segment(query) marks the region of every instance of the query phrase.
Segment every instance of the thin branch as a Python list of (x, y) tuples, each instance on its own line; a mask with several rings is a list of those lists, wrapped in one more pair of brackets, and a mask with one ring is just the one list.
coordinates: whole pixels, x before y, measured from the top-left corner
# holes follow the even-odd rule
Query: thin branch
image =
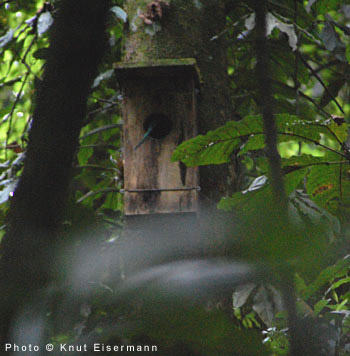
[(24, 55), (21, 59), (21, 62), (25, 65), (27, 69), (34, 77), (38, 78), (34, 72), (33, 72), (31, 68), (26, 62), (26, 58), (27, 56), (34, 44), (37, 39), (37, 34), (35, 34), (32, 41), (31, 42), (26, 51)]
[(122, 124), (118, 123), (119, 124), (112, 124), (103, 126), (95, 129), (80, 137), (79, 139), (82, 140), (92, 135), (108, 130), (115, 128), (122, 128)]
[[(326, 116), (329, 118), (332, 118), (332, 115), (323, 109), (315, 100), (304, 93), (299, 89), (298, 91), (300, 96), (309, 101), (321, 112)], [(278, 85), (287, 89), (294, 90), (292, 91), (296, 90), (292, 87), (284, 83), (277, 81), (273, 81), (273, 83)]]
[(341, 112), (345, 115), (345, 113), (344, 111), (336, 99), (329, 90), (325, 84), (322, 79), (309, 64), (303, 57), (299, 51), (298, 54), (300, 58), (306, 67), (310, 70), (312, 74), (319, 82), (325, 90), (329, 96), (336, 105)]
[[(23, 90), (27, 80), (30, 73), (28, 70), (24, 78), (20, 89), (16, 96), (15, 100), (11, 108), (11, 110), (9, 114), (9, 125), (6, 136), (5, 143), (5, 147), (7, 147), (11, 132), (13, 116), (14, 112), (19, 101), (22, 95)], [(5, 158), (7, 158), (7, 151), (5, 151)]]
[[(295, 166), (292, 167), (296, 169), (294, 170), (297, 170), (309, 167), (321, 165), (326, 165), (328, 166), (335, 165), (350, 164), (350, 162), (348, 161), (325, 161), (321, 162), (315, 162), (304, 165), (297, 166), (293, 167)], [(285, 165), (284, 169), (286, 167)]]
[[(38, 78), (36, 74), (32, 71), (31, 67), (25, 61), (28, 54), (34, 43), (37, 38), (37, 33), (35, 33), (35, 34), (32, 41), (29, 45), (23, 57), (21, 57), (19, 51), (15, 49), (14, 50), (14, 51), (16, 55), (20, 60), (22, 64), (24, 64), (27, 69), (34, 77)], [(16, 37), (17, 40), (23, 32), (24, 33), (27, 29), (31, 29), (31, 27), (30, 25), (26, 25), (20, 32)]]
[(209, 41), (213, 41), (218, 39), (222, 36), (229, 31), (229, 28), (227, 28), (225, 29), (218, 34), (213, 36), (214, 37), (211, 37)]
[(325, 127), (332, 136), (333, 136), (340, 146), (344, 145), (343, 144), (333, 131), (327, 126), (320, 125), (316, 123), (314, 124), (310, 124), (313, 125), (321, 127)]
[[(298, 90), (298, 94), (304, 98), (309, 101), (313, 104), (318, 108), (320, 112), (324, 113), (327, 117), (333, 120), (333, 116), (329, 113), (324, 110), (314, 99), (310, 97), (305, 94), (300, 90)], [(320, 127), (323, 127), (327, 129), (337, 142), (341, 145), (343, 144), (336, 135), (328, 126), (322, 125), (315, 123), (310, 123), (308, 124)], [(287, 89), (294, 90), (294, 88), (289, 86), (289, 85), (282, 83), (278, 81), (273, 81), (273, 83), (278, 85)]]
[(84, 165), (78, 165), (73, 168), (82, 169), (88, 168), (100, 170), (111, 171), (115, 172), (120, 173), (119, 169), (115, 168), (108, 167), (97, 165), (92, 164), (88, 164)]
[[(341, 162), (340, 168), (339, 179), (339, 195), (341, 199), (343, 198), (342, 183), (342, 166), (344, 162)], [(349, 163), (348, 161), (345, 162)]]
[(77, 200), (77, 203), (80, 203), (90, 197), (99, 194), (106, 194), (114, 192), (120, 192), (120, 189), (118, 188), (105, 188), (95, 191), (90, 191)]
[(6, 82), (3, 82), (1, 85), (0, 83), (0, 88), (1, 88), (5, 86), (10, 86), (21, 80), (23, 77), (23, 75), (21, 75), (13, 79)]
[(339, 64), (339, 60), (334, 60), (324, 64), (322, 64), (315, 60), (311, 58), (309, 60), (320, 66), (316, 69), (314, 69), (316, 73), (318, 73), (325, 69), (328, 69), (333, 73), (340, 75), (344, 75), (344, 73), (341, 73), (329, 67), (331, 67)]
[(79, 149), (94, 148), (98, 148), (111, 149), (115, 151), (119, 151), (120, 149), (121, 148), (110, 144), (91, 144), (89, 145), (81, 145), (80, 144)]
[[(108, 105), (107, 105), (103, 107), (92, 111), (87, 114), (87, 118), (88, 116), (89, 118), (94, 116), (99, 113), (106, 111), (115, 106), (115, 104), (110, 104)], [(89, 122), (86, 122), (87, 125), (90, 121), (87, 121)]]
[(100, 98), (92, 97), (92, 99), (97, 100), (97, 101), (106, 103), (110, 104), (114, 106), (115, 105), (119, 105), (119, 103), (111, 100), (105, 99)]
[[(24, 78), (20, 89), (16, 96), (15, 100), (12, 106), (11, 110), (9, 114), (9, 125), (8, 130), (6, 135), (5, 146), (9, 145), (8, 144), (8, 141), (10, 137), (12, 125), (13, 115), (17, 105), (22, 95), (23, 90), (29, 76), (32, 70), (28, 70)], [(37, 37), (36, 35), (35, 35), (32, 40), (27, 49), (22, 59), (23, 64), (29, 52), (34, 44)], [(5, 157), (7, 158), (7, 150), (5, 153)]]
[(313, 143), (318, 146), (322, 147), (328, 150), (345, 158), (347, 157), (346, 154), (343, 153), (337, 150), (323, 144), (315, 140), (297, 134), (291, 133), (278, 132), (279, 135), (283, 135), (288, 136), (297, 137), (301, 139), (309, 141)]
[(279, 7), (288, 11), (292, 14), (293, 13), (293, 9), (284, 5), (283, 6), (280, 2), (276, 2), (272, 0), (268, 0), (268, 2), (274, 5), (279, 6)]

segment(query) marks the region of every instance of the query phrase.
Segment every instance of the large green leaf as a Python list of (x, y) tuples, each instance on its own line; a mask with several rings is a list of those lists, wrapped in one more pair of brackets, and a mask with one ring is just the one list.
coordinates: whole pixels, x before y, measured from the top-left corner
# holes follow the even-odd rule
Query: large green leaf
[[(293, 156), (289, 158), (283, 158), (281, 162), (284, 174), (292, 178), (291, 174), (294, 173), (298, 175), (298, 179), (306, 176), (306, 188), (307, 192), (314, 202), (334, 214), (340, 209), (344, 210), (344, 208), (350, 205), (350, 185), (348, 169), (349, 167), (347, 161), (341, 161), (335, 153), (331, 152), (322, 157), (317, 157), (305, 154), (298, 156)], [(257, 158), (257, 164), (263, 173), (268, 173), (268, 159), (264, 157)], [(294, 184), (289, 185), (291, 186), (285, 186), (290, 193), (292, 191), (288, 188), (293, 188)], [(285, 184), (294, 180), (286, 179)], [(298, 171), (301, 171), (303, 176), (300, 177)]]
[(346, 167), (348, 168), (347, 164), (342, 165), (338, 164), (333, 165), (320, 165), (312, 167), (308, 175), (307, 183), (306, 185), (308, 193), (316, 203), (325, 208), (331, 212), (336, 212), (340, 206), (349, 206), (350, 202), (350, 181), (348, 180)]
[(173, 161), (182, 160), (187, 166), (192, 166), (212, 164), (219, 164), (228, 162), (234, 149), (239, 147), (240, 142), (240, 138), (247, 137), (254, 131), (258, 132), (262, 132), (261, 122), (257, 116), (247, 117), (240, 122), (230, 121), (225, 125), (213, 131), (209, 131), (206, 135), (200, 135), (194, 138), (184, 142), (175, 150), (172, 159)]
[(324, 228), (323, 232), (328, 239), (328, 241), (334, 241), (335, 237), (339, 235), (340, 231), (340, 224), (337, 218), (336, 218), (326, 210), (319, 206), (313, 201), (312, 201), (308, 195), (299, 190), (295, 190), (289, 197), (289, 210), (290, 216), (294, 216), (294, 221), (299, 224), (303, 223), (307, 226), (323, 226)]
[[(194, 138), (184, 142), (176, 148), (172, 157), (173, 161), (180, 160), (188, 166), (198, 166), (212, 164), (220, 164), (229, 162), (232, 154), (234, 150), (240, 150), (239, 154), (243, 154), (249, 151), (263, 149), (265, 145), (264, 130), (261, 115), (248, 116), (240, 121), (231, 121), (215, 130), (209, 132), (205, 135), (200, 135)], [(322, 137), (327, 137), (333, 140), (341, 141), (336, 135), (325, 123), (311, 122), (302, 120), (296, 116), (287, 114), (276, 114), (275, 118), (278, 134), (278, 142), (284, 142), (292, 140), (318, 144)], [(242, 144), (243, 140), (246, 143)]]
[[(242, 213), (253, 214), (254, 216), (254, 212), (266, 203), (273, 200), (273, 197), (271, 187), (269, 184), (261, 184), (259, 188), (257, 185), (257, 180), (255, 180), (248, 189), (242, 192), (235, 193), (230, 197), (226, 197), (222, 198), (218, 205), (219, 208), (227, 211), (236, 210)], [(284, 176), (284, 182), (285, 188), (287, 195), (290, 195), (298, 186), (306, 174), (307, 172), (307, 168), (303, 168), (290, 173)], [(260, 183), (262, 180), (260, 178)]]
[(306, 301), (322, 288), (335, 278), (343, 277), (348, 275), (350, 267), (350, 259), (348, 255), (346, 257), (336, 262), (336, 264), (328, 267), (322, 271), (316, 279), (302, 291), (302, 298)]
[(288, 173), (295, 170), (303, 168), (311, 167), (324, 164), (325, 165), (329, 164), (330, 159), (329, 161), (326, 157), (319, 157), (306, 154), (301, 154), (303, 155), (296, 156), (292, 156), (289, 158), (283, 158), (281, 162), (283, 169), (284, 173)]
[[(195, 166), (213, 164), (221, 164), (229, 161), (233, 150), (239, 148), (242, 138), (247, 138), (253, 134), (262, 134), (263, 130), (262, 121), (260, 116), (248, 116), (240, 121), (231, 121), (215, 130), (209, 132), (205, 135), (200, 135), (194, 138), (184, 142), (175, 150), (172, 159), (174, 161), (180, 160), (189, 166)], [(255, 146), (260, 146), (262, 142), (260, 142)]]

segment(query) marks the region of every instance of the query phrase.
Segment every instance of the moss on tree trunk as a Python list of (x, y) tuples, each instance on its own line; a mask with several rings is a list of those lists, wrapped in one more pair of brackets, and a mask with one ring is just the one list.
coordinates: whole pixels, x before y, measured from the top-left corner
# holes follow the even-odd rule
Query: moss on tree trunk
[[(227, 74), (227, 44), (224, 36), (219, 36), (225, 29), (225, 1), (209, 0), (168, 0), (169, 6), (165, 6), (161, 19), (153, 24), (146, 24), (140, 15), (146, 14), (149, 0), (126, 0), (125, 7), (129, 19), (123, 61), (128, 62), (141, 62), (167, 58), (195, 58), (201, 73), (202, 80), (201, 91), (198, 102), (198, 116), (199, 132), (204, 133), (221, 125), (232, 118), (232, 108), (230, 100), (230, 92)], [(228, 180), (229, 171), (226, 165), (201, 168), (200, 177), (202, 191), (204, 195), (214, 202), (232, 186)]]

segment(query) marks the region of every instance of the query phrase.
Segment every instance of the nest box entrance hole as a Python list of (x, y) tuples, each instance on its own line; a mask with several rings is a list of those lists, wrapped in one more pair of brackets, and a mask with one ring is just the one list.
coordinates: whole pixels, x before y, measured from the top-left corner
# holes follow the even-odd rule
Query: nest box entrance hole
[(172, 128), (172, 122), (170, 118), (166, 115), (162, 113), (152, 113), (145, 118), (143, 124), (143, 128), (145, 132), (151, 131), (150, 132), (149, 136), (152, 138), (157, 139), (161, 139), (165, 137), (171, 132)]

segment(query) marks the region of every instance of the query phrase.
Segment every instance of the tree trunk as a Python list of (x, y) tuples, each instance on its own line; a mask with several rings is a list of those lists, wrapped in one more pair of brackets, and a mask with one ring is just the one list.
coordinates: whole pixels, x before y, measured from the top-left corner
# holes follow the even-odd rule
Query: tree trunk
[[(186, 0), (157, 1), (143, 0), (126, 0), (125, 9), (128, 15), (129, 23), (127, 30), (123, 62), (144, 62), (161, 59), (195, 58), (201, 75), (201, 89), (197, 99), (198, 127), (199, 133), (203, 134), (222, 125), (233, 117), (230, 95), (230, 88), (227, 73), (227, 52), (228, 44), (222, 34), (225, 28), (225, 0), (190, 1)], [(214, 165), (200, 168), (200, 210), (196, 217), (182, 217), (175, 214), (147, 219), (134, 217), (126, 219), (125, 235), (127, 240), (136, 239), (146, 246), (153, 240), (158, 238), (162, 241), (169, 241), (169, 246), (173, 246), (174, 240), (181, 241), (197, 241), (204, 245), (204, 253), (222, 253), (224, 246), (216, 246), (213, 250), (212, 237), (220, 237), (219, 221), (215, 219), (216, 204), (221, 197), (235, 186), (231, 178), (229, 165)], [(158, 4), (162, 4), (162, 13), (153, 21), (148, 21), (152, 15), (152, 5), (156, 13)], [(152, 228), (159, 224), (169, 228), (166, 229)], [(201, 248), (196, 252), (203, 253)], [(179, 228), (186, 225), (187, 229)]]
[(1, 345), (12, 341), (9, 334), (17, 311), (33, 293), (48, 285), (57, 272), (53, 270), (56, 244), (59, 239), (59, 231), (63, 221), (73, 158), (78, 142), (78, 138), (86, 111), (87, 98), (106, 44), (105, 37), (106, 22), (110, 1), (80, 0), (58, 2), (58, 14), (53, 26), (50, 38), (50, 49), (42, 81), (37, 90), (36, 103), (23, 172), (10, 207), (7, 232), (2, 241), (2, 254), (0, 266), (1, 303), (0, 340)]
[[(195, 58), (199, 67), (202, 81), (200, 94), (198, 102), (198, 115), (199, 133), (203, 133), (216, 128), (232, 118), (232, 107), (230, 99), (230, 90), (227, 73), (227, 44), (224, 36), (219, 36), (225, 28), (225, 1), (221, 0), (190, 1), (186, 0), (170, 0), (168, 6), (164, 4), (161, 19), (151, 24), (146, 24), (142, 18), (142, 14), (147, 15), (147, 4), (154, 2), (147, 0), (127, 0), (125, 6), (129, 19), (129, 26), (126, 38), (124, 57), (124, 62), (141, 62), (149, 60), (168, 58)], [(228, 182), (229, 174), (227, 165), (202, 167), (200, 171), (200, 182), (203, 203), (210, 201), (214, 203), (226, 192), (232, 182)]]

